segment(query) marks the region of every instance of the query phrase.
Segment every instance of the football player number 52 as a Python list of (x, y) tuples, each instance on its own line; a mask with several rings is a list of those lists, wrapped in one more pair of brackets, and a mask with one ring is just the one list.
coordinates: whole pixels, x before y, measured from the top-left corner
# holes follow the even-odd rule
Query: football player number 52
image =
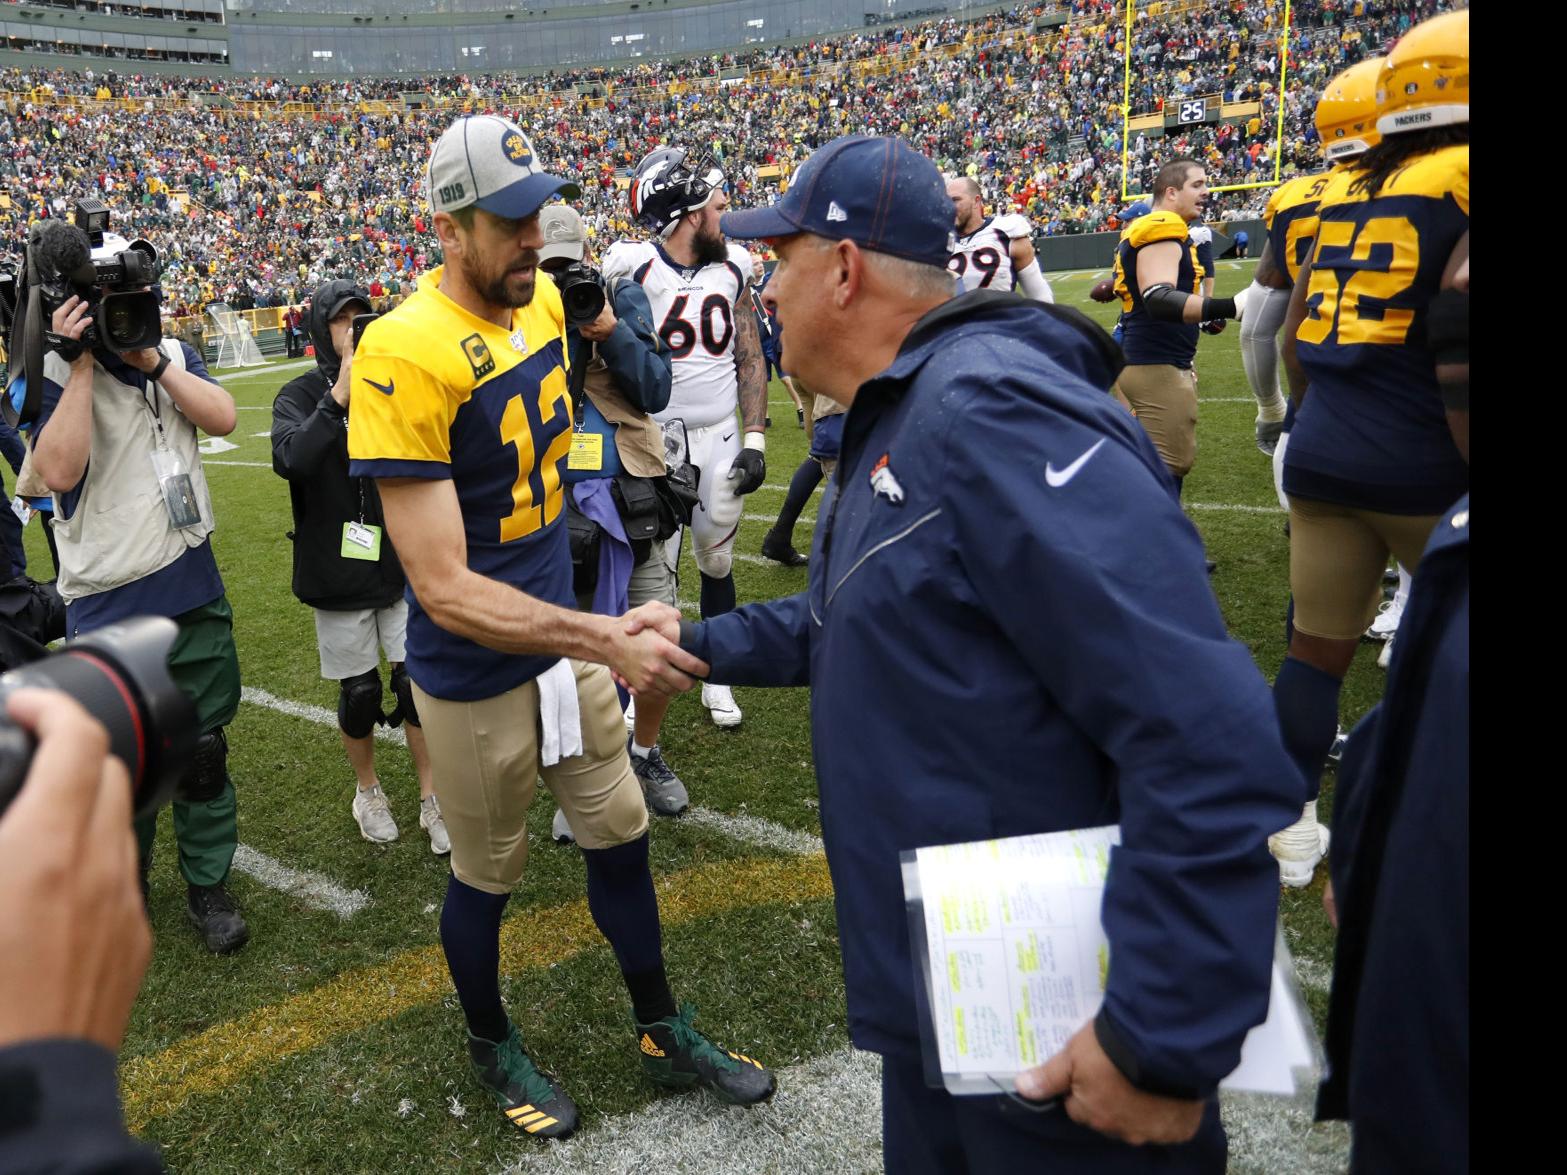
[(501, 421), (500, 432), (502, 443), (515, 445), (518, 459), (518, 476), (512, 487), (513, 512), (500, 520), (500, 540), (504, 542), (523, 537), (554, 521), (563, 506), (560, 465), (571, 444), (570, 401), (565, 370), (557, 367), (540, 385), (537, 413), (545, 436), (551, 436), (551, 426), (557, 426), (541, 460), (536, 461), (535, 431), (522, 396), (514, 396), (507, 404)]
[(1419, 266), (1419, 237), (1408, 217), (1371, 217), (1361, 226), (1349, 221), (1323, 220), (1319, 223), (1305, 319), (1297, 337), (1307, 343), (1403, 345), (1414, 318), (1414, 310), (1388, 305), (1414, 283)]

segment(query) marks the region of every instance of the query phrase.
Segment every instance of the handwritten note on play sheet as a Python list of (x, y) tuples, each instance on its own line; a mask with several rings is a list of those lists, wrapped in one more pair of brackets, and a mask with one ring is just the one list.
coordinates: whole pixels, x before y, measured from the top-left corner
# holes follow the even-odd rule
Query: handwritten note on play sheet
[[(997, 1083), (1009, 1090), (1017, 1073), (1047, 1060), (1096, 1014), (1103, 998), (1109, 963), (1108, 945), (1099, 918), (1111, 847), (1119, 843), (1119, 828), (1107, 827), (918, 849), (903, 867), (909, 901), (920, 903), (932, 1027), (945, 1085), (953, 1093), (997, 1093)], [(1313, 1065), (1312, 1039), (1298, 997), (1276, 958), (1268, 1020), (1247, 1036), (1240, 1065), (1224, 1088), (1289, 1095), (1295, 1092), (1294, 1069)]]

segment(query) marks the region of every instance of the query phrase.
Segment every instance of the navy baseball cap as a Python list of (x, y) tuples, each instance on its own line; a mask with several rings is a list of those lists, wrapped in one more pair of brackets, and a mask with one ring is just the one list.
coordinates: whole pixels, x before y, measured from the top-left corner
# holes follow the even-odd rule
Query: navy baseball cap
[(868, 250), (944, 268), (949, 260), (955, 213), (937, 165), (898, 137), (843, 136), (816, 150), (794, 174), (786, 193), (773, 206), (723, 214), (719, 225), (724, 236), (738, 240), (776, 238), (809, 233), (831, 239), (850, 240)]

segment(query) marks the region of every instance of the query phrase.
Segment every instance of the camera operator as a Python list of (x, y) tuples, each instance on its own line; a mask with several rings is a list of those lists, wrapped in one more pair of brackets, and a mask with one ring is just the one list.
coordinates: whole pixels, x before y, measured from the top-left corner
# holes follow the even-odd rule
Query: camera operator
[(102, 1172), (131, 1175), (164, 1170), (155, 1152), (136, 1143), (125, 1131), (117, 1092), (116, 1057), (151, 951), (150, 929), (134, 883), (131, 789), (124, 763), (110, 755), (106, 729), (69, 696), (57, 691), (16, 690), (5, 703), (9, 718), (36, 736), (38, 745), (22, 789), (0, 818), (0, 1171), (68, 1175)]
[[(200, 355), (177, 339), (118, 354), (99, 344), (64, 359), (92, 322), (91, 304), (73, 294), (52, 313), (53, 349), (45, 356), (42, 407), (33, 428), (33, 468), (52, 492), (59, 563), (58, 588), (67, 605), (67, 635), (76, 636), (137, 614), (173, 618), (181, 631), (169, 654), (169, 673), (196, 705), (201, 737), (193, 767), (179, 783), (172, 806), (181, 871), (187, 882), (187, 916), (211, 952), (228, 954), (244, 945), (250, 933), (225, 886), (237, 841), (236, 796), (226, 768), (227, 746), (223, 728), (234, 718), (241, 692), (230, 608), (210, 542), (215, 520), (198, 449), (197, 429), (219, 437), (234, 431), (237, 416), (232, 396), (209, 376)], [(146, 896), (157, 818), (155, 811), (136, 820), (142, 888)]]
[[(343, 745), (358, 782), (351, 810), (363, 837), (375, 844), (396, 840), (399, 830), (374, 769), (374, 725), (407, 720), (407, 741), (420, 783), (420, 821), (437, 855), (451, 850), (433, 787), (430, 764), (404, 663), (408, 607), (404, 597), (406, 578), (385, 531), (380, 496), (373, 480), (349, 476), (347, 429), (351, 398), (354, 318), (372, 313), (370, 291), (345, 279), (333, 279), (316, 288), (306, 317), (318, 365), (285, 385), (274, 400), (272, 436), (273, 470), (289, 481), (293, 521), (293, 592), (314, 610), (322, 677), (339, 682), (338, 721)], [(383, 717), (379, 660), (385, 650), (395, 704), (391, 718)]]
[[(573, 414), (578, 436), (599, 437), (597, 442), (576, 442), (566, 465), (578, 603), (601, 614), (617, 616), (652, 599), (675, 605), (673, 582), (659, 567), (662, 540), (673, 534), (679, 522), (668, 494), (663, 431), (650, 415), (667, 407), (672, 383), (672, 356), (659, 338), (645, 290), (634, 280), (621, 279), (608, 291), (601, 314), (587, 324), (574, 324), (568, 311), (567, 329)], [(586, 233), (578, 212), (563, 204), (549, 204), (540, 211), (540, 268), (556, 279), (569, 305), (573, 279), (589, 276)], [(659, 746), (641, 747), (629, 740), (632, 765), (651, 812), (671, 817), (690, 805), (685, 786), (664, 761)], [(552, 833), (558, 842), (574, 839), (563, 810), (557, 810)]]

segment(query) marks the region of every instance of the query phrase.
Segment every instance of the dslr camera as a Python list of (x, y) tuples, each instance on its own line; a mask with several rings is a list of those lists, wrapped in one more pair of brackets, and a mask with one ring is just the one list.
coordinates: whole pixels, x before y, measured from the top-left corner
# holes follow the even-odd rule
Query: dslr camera
[(554, 279), (561, 295), (567, 327), (579, 328), (595, 321), (603, 311), (606, 303), (606, 294), (603, 278), (598, 270), (584, 262), (578, 261), (567, 265), (555, 272)]

